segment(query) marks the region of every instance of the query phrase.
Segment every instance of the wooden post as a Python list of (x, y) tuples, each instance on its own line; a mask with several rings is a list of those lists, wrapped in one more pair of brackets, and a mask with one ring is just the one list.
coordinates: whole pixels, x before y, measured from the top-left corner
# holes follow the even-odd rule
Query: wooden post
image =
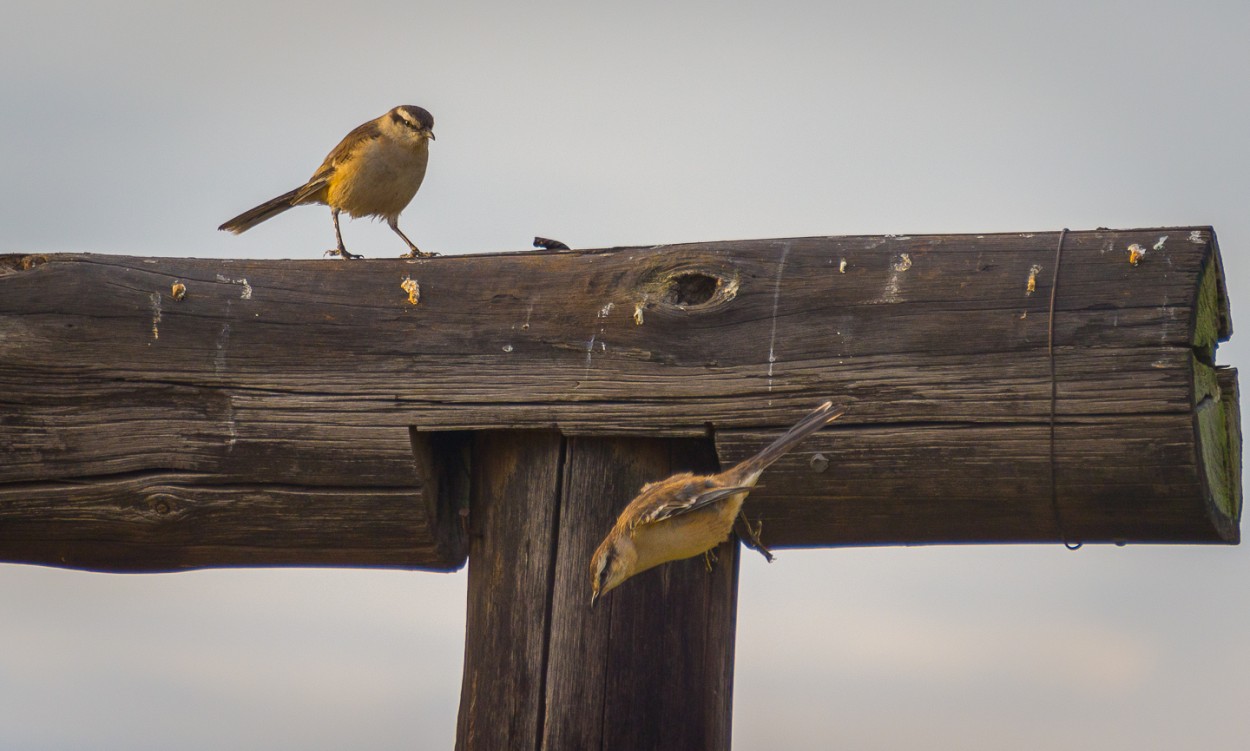
[(589, 559), (619, 511), (643, 483), (683, 470), (715, 470), (715, 459), (707, 442), (688, 439), (562, 438), (557, 434), (501, 433), (481, 435), (475, 443), (470, 541), (468, 626), (457, 744), (458, 749), (540, 748), (721, 749), (729, 748), (737, 566), (737, 543), (722, 544), (711, 572), (700, 558), (649, 571), (612, 593), (593, 612), (589, 608)]

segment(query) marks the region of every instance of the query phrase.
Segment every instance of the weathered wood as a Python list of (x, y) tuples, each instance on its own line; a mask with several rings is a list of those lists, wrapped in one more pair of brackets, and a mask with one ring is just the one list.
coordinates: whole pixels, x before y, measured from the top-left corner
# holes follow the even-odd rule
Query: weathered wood
[[(822, 546), (831, 536), (851, 544), (877, 544), (883, 540), (934, 544), (986, 539), (1004, 542), (1159, 542), (1236, 540), (1237, 528), (1202, 488), (1202, 468), (1194, 463), (1192, 417), (1163, 415), (1087, 424), (1061, 424), (1056, 432), (1058, 516), (1051, 498), (1048, 451), (1049, 433), (1046, 425), (1012, 426), (940, 425), (906, 428), (867, 426), (821, 432), (772, 467), (761, 480), (768, 488), (768, 503), (747, 499), (746, 511), (763, 522), (763, 541), (796, 546)], [(744, 459), (766, 443), (772, 433), (737, 432), (718, 436), (723, 463)], [(836, 488), (837, 503), (828, 503), (828, 492), (813, 490), (812, 476), (823, 477)]]
[(589, 562), (592, 552), (640, 484), (684, 469), (715, 470), (715, 458), (707, 442), (681, 439), (575, 438), (562, 442), (556, 434), (485, 435), (475, 444), (472, 549), (470, 554), (468, 635), (457, 744), (460, 749), (535, 748), (728, 749), (730, 736), (737, 559), (736, 542), (719, 547), (719, 562), (710, 573), (701, 558), (668, 565), (642, 574), (611, 593), (595, 611), (589, 610)]
[(445, 569), (459, 568), (464, 558), (451, 557), (439, 540), (429, 535), (423, 492), (413, 488), (284, 487), (233, 484), (230, 477), (164, 473), (93, 480), (89, 483), (44, 483), (8, 490), (0, 502), (0, 560), (112, 572), (158, 572), (217, 566), (325, 565), (410, 567), (418, 560), (427, 568), (436, 568), (435, 561), (446, 560)]
[[(565, 435), (714, 436), (723, 462), (744, 455), (826, 397), (848, 403), (848, 415), (771, 471), (749, 502), (772, 545), (1053, 540), (1233, 541), (1240, 512), (1240, 446), (1234, 373), (1213, 368), (1215, 344), (1232, 333), (1216, 242), (1210, 228), (1069, 232), (1064, 241), (1053, 322), (1056, 402), (1051, 403), (1050, 294), (1058, 233), (797, 239), (365, 262), (237, 261), (57, 255), (0, 260), (0, 506), (10, 524), (29, 513), (68, 524), (41, 528), (49, 550), (73, 559), (75, 502), (133, 508), (144, 500), (113, 480), (173, 474), (183, 482), (248, 488), (239, 498), (289, 498), (293, 515), (303, 503), (268, 489), (411, 491), (418, 520), (424, 513), (407, 430), (557, 429)], [(411, 547), (356, 559), (358, 564), (448, 567), (455, 559)], [(22, 504), (68, 483), (99, 489), (59, 510)], [(0, 560), (23, 560), (28, 542), (3, 529), (37, 530), (0, 526)], [(457, 519), (430, 522), (417, 539), (447, 539)], [(1050, 419), (1056, 418), (1056, 520), (1050, 482)], [(242, 528), (222, 533), (264, 549), (267, 538)], [(831, 463), (822, 474), (805, 464), (819, 450)], [(326, 563), (343, 563), (357, 554), (323, 549)], [(1128, 246), (1147, 250), (1137, 266), (1129, 263)], [(402, 283), (419, 281), (416, 305)]]
[(730, 745), (738, 557), (737, 541), (726, 542), (717, 549), (717, 563), (709, 573), (702, 557), (653, 568), (611, 592), (593, 611), (588, 608), (590, 556), (641, 484), (684, 470), (712, 472), (718, 469), (709, 443), (695, 440), (610, 439), (582, 437), (569, 440), (564, 500), (561, 510), (547, 684), (547, 721), (544, 728), (544, 749), (591, 748), (616, 749), (728, 749)]
[(563, 468), (563, 440), (557, 433), (484, 434), (475, 440), (472, 466), (467, 634), (457, 737), (457, 749), (535, 748), (542, 731), (545, 669), (550, 618), (550, 593)]
[[(0, 560), (112, 572), (159, 572), (218, 566), (335, 565), (455, 570), (463, 565), (467, 552), (461, 509), (467, 507), (468, 478), (455, 477), (465, 438), (456, 434), (414, 435), (406, 443), (406, 463), (397, 460), (392, 487), (373, 481), (363, 461), (361, 487), (299, 483), (299, 474), (290, 484), (267, 482), (259, 476), (195, 473), (178, 469), (119, 473), (80, 479), (0, 485)], [(318, 462), (331, 461), (310, 450), (306, 460), (312, 474)], [(368, 450), (346, 443), (340, 449), (350, 465), (352, 452)]]

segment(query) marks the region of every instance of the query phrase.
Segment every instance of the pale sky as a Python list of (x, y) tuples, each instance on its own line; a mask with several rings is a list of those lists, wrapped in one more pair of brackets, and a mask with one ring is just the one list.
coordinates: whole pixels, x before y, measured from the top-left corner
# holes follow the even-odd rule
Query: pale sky
[[(1237, 328), (1243, 299), (1250, 299), (1250, 157), (1249, 4), (1242, 2), (736, 2), (680, 3), (325, 2), (67, 3), (8, 0), (0, 27), (0, 252), (86, 251), (154, 256), (313, 258), (334, 243), (327, 209), (298, 208), (238, 238), (215, 230), (224, 219), (303, 182), (346, 131), (400, 103), (424, 105), (437, 120), (427, 181), (400, 224), (421, 247), (449, 254), (524, 249), (536, 233), (584, 247), (816, 235), (1015, 231), (1210, 224), (1218, 231)], [(1062, 546), (781, 551), (775, 564), (744, 556), (738, 614), (734, 733), (736, 749), (1117, 749), (1223, 748), (1250, 736), (1249, 555), (1243, 548)], [(351, 570), (232, 570), (125, 577), (0, 564), (0, 749), (447, 749), (453, 744), (463, 645), (465, 575)], [(347, 247), (370, 256), (396, 256), (405, 248), (382, 224), (346, 222)], [(1237, 338), (1219, 349), (1220, 363), (1247, 366)]]

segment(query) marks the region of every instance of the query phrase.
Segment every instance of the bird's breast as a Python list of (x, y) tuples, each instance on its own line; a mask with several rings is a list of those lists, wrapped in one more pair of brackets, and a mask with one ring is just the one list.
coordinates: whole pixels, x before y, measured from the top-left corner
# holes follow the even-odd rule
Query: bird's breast
[(355, 217), (374, 216), (390, 219), (397, 217), (413, 198), (424, 178), (428, 159), (428, 144), (423, 142), (416, 148), (378, 138), (363, 145), (350, 158), (336, 167), (327, 192), (327, 202), (331, 207), (342, 210)]
[(636, 531), (633, 539), (638, 555), (637, 572), (666, 562), (689, 558), (703, 553), (715, 547), (728, 538), (737, 515), (748, 493), (744, 492), (698, 510), (678, 515), (649, 525)]

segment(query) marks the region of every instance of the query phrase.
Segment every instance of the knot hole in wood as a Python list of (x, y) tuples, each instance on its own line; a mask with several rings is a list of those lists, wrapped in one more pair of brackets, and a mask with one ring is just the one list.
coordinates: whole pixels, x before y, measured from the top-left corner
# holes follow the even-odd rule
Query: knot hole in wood
[(701, 272), (691, 272), (672, 277), (667, 288), (665, 302), (674, 305), (689, 307), (706, 304), (712, 299), (720, 282), (719, 278)]
[(657, 307), (686, 312), (705, 311), (722, 305), (734, 299), (739, 287), (738, 275), (735, 271), (701, 266), (682, 265), (681, 267), (664, 269), (652, 275), (651, 279), (643, 285), (644, 299)]

